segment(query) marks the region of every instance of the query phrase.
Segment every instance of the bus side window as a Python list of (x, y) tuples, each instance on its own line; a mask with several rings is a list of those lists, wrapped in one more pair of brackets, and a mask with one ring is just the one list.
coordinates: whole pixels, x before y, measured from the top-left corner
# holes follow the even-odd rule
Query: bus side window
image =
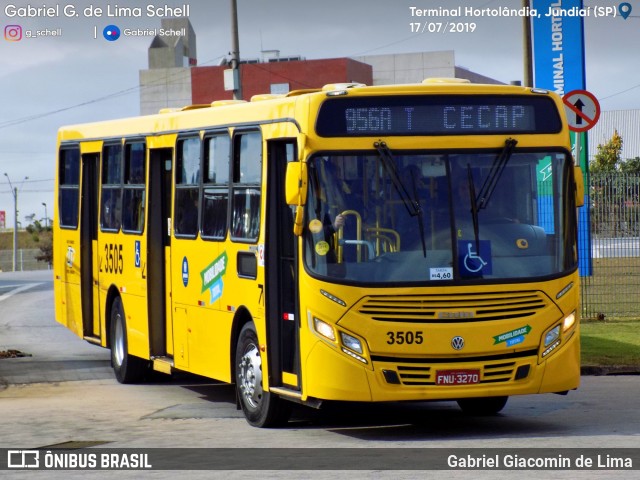
[(233, 171), (232, 222), (232, 237), (238, 239), (256, 241), (259, 234), (260, 216), (262, 164), (262, 144), (260, 131), (237, 134), (234, 138)]
[(106, 145), (103, 150), (102, 183), (101, 206), (101, 230), (116, 231), (120, 230), (121, 220), (122, 192), (122, 144), (114, 144), (112, 145)]
[(80, 163), (80, 153), (79, 148), (64, 148), (60, 150), (59, 165), (59, 207), (60, 227), (75, 228), (78, 226), (79, 202), (79, 185)]
[(203, 178), (203, 204), (202, 233), (203, 237), (217, 239), (224, 239), (226, 235), (230, 160), (231, 147), (230, 140), (227, 134), (220, 134), (205, 139)]
[(132, 143), (126, 145), (125, 154), (125, 163), (123, 197), (123, 204), (127, 206), (123, 210), (122, 225), (123, 230), (127, 232), (142, 233), (144, 222), (145, 165), (145, 143)]
[(199, 194), (200, 174), (200, 148), (201, 142), (199, 137), (192, 137), (178, 141), (178, 152), (176, 174), (175, 208), (174, 215), (175, 235), (184, 236), (196, 237), (198, 230)]

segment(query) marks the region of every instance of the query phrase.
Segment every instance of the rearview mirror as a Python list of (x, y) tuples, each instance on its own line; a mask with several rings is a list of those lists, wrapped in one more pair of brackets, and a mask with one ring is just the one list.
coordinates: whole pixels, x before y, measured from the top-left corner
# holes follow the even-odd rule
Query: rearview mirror
[(293, 206), (298, 206), (303, 205), (306, 201), (307, 193), (308, 177), (307, 164), (302, 162), (291, 162), (287, 164), (285, 184), (285, 199), (287, 204)]

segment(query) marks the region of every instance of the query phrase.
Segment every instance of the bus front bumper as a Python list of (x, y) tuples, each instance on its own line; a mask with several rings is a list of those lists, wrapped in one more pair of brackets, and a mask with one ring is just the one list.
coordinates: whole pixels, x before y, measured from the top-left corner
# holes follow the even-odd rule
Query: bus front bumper
[(561, 393), (578, 388), (580, 377), (580, 350), (579, 335), (574, 335), (548, 357), (541, 362), (536, 350), (529, 356), (514, 355), (512, 359), (464, 362), (459, 361), (430, 363), (412, 359), (373, 359), (373, 369), (371, 364), (364, 365), (321, 341), (316, 343), (307, 358), (303, 384), (304, 398), (311, 397), (324, 400), (376, 402), (392, 401), (451, 400), (462, 398), (507, 396), (543, 393)]

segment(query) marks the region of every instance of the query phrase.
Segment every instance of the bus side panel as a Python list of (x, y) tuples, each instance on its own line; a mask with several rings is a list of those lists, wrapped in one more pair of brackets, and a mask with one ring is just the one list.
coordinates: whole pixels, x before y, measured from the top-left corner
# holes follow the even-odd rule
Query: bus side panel
[[(145, 258), (146, 242), (143, 236), (116, 233), (100, 232), (98, 236), (97, 256), (100, 291), (100, 310), (106, 314), (111, 308), (107, 303), (110, 289), (115, 288), (122, 300), (127, 328), (128, 348), (130, 354), (143, 358), (149, 358), (149, 348), (146, 292), (145, 265), (140, 259)], [(105, 319), (105, 328), (106, 337), (110, 334), (108, 327), (110, 319)]]
[[(208, 337), (197, 325), (204, 323), (202, 316), (206, 318), (211, 306), (208, 301), (201, 300), (201, 287), (200, 272), (215, 255), (217, 244), (207, 243), (204, 250), (202, 240), (174, 237), (172, 240), (170, 262), (166, 269), (177, 273), (168, 277), (170, 283), (171, 301), (168, 306), (171, 310), (169, 317), (174, 320), (166, 338), (171, 338), (174, 364), (177, 368), (208, 376), (212, 375), (202, 365), (206, 360), (206, 351), (204, 359), (193, 353), (191, 348), (210, 343)], [(216, 324), (214, 316), (209, 314), (209, 322)], [(210, 359), (213, 352), (209, 351)]]
[(229, 313), (211, 309), (189, 307), (188, 311), (186, 340), (188, 344), (189, 360), (189, 371), (225, 382), (231, 382), (230, 371), (230, 344), (229, 340), (233, 316)]
[(147, 301), (145, 297), (133, 295), (122, 295), (123, 305), (127, 324), (128, 344), (128, 350), (131, 355), (147, 359), (149, 358), (148, 321), (147, 323)]
[[(53, 252), (54, 289), (55, 317), (56, 321), (64, 326), (68, 326), (66, 290), (65, 284), (63, 280), (65, 265), (65, 258), (64, 253), (60, 248), (56, 249), (55, 246), (60, 246), (62, 243), (61, 233), (58, 227), (53, 227), (53, 243), (54, 247)], [(58, 219), (56, 206), (53, 219)]]
[(189, 371), (189, 354), (187, 328), (188, 316), (186, 307), (180, 306), (175, 306), (173, 309), (173, 338), (174, 366), (181, 370)]
[(55, 276), (58, 286), (56, 290), (57, 321), (64, 325), (80, 337), (83, 337), (82, 308), (80, 290), (80, 254), (78, 250), (79, 240), (79, 230), (60, 229), (56, 237), (57, 242), (54, 242), (55, 256), (54, 262), (55, 268)]
[[(54, 273), (54, 298), (55, 318), (57, 322), (66, 327), (67, 325), (66, 302), (66, 298), (64, 286), (56, 272)], [(55, 264), (55, 259), (54, 262), (54, 271), (56, 271)]]
[(172, 276), (174, 358), (175, 366), (197, 374), (224, 381), (230, 382), (230, 335), (233, 316), (227, 309), (227, 303), (221, 302), (221, 296), (230, 291), (231, 276), (234, 263), (220, 243), (198, 239), (173, 238), (171, 268), (175, 272), (182, 272)]

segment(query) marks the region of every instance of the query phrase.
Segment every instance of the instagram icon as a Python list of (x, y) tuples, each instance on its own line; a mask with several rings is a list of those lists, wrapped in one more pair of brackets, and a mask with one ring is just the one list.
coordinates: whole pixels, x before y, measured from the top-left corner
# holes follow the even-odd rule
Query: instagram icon
[(5, 40), (10, 41), (20, 41), (22, 38), (22, 27), (19, 25), (6, 25), (4, 31), (4, 36)]

